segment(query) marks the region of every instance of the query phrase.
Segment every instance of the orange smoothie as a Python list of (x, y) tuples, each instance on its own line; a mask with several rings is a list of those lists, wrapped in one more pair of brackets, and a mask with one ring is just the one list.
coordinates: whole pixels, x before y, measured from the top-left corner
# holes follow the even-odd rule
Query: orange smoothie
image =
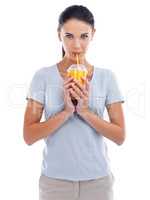
[(81, 78), (85, 78), (86, 80), (87, 74), (87, 70), (85, 66), (81, 64), (74, 64), (70, 66), (67, 70), (67, 77), (72, 77), (76, 80), (78, 80), (83, 86), (84, 82)]

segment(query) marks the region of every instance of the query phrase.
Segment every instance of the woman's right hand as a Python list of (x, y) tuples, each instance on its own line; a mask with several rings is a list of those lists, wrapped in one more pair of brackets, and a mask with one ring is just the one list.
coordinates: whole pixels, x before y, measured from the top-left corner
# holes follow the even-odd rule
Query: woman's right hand
[(73, 83), (74, 85), (73, 80), (73, 79), (71, 76), (70, 78), (66, 78), (63, 85), (64, 93), (64, 110), (70, 114), (73, 114), (75, 111), (75, 107), (71, 99), (71, 98), (69, 90), (72, 86)]

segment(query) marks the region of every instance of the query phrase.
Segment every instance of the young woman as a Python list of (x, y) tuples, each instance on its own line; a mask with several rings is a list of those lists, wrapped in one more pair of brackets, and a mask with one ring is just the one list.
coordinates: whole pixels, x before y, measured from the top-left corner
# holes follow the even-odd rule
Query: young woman
[[(24, 139), (26, 143), (30, 145), (41, 139), (45, 140), (45, 147), (43, 153), (43, 159), (39, 181), (39, 200), (108, 200), (113, 199), (113, 189), (114, 177), (110, 169), (109, 160), (107, 153), (107, 147), (104, 141), (104, 136), (120, 146), (125, 140), (125, 129), (123, 111), (121, 103), (125, 101), (119, 89), (114, 73), (109, 69), (102, 68), (94, 66), (87, 61), (85, 56), (90, 42), (93, 38), (95, 31), (93, 14), (84, 6), (75, 5), (67, 8), (61, 13), (59, 18), (58, 33), (59, 40), (62, 42), (63, 50), (63, 58), (57, 63), (49, 67), (44, 67), (38, 70), (33, 77), (27, 97), (28, 101), (24, 119)], [(85, 65), (88, 71), (88, 75), (84, 85), (73, 78), (66, 77), (68, 67), (72, 64), (76, 64), (76, 55), (78, 55), (80, 62)], [(109, 123), (103, 119), (103, 114), (106, 106), (110, 121)], [(46, 121), (40, 122), (44, 110)], [(77, 99), (77, 104), (73, 103), (72, 98)]]

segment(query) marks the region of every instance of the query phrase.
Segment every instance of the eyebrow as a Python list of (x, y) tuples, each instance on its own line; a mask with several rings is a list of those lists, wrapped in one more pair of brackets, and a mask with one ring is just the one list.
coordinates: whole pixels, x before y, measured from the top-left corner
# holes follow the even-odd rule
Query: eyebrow
[(68, 32), (64, 33), (70, 35), (74, 35)]
[[(64, 34), (72, 35), (74, 34), (67, 32)], [(86, 35), (90, 33), (88, 33), (83, 33), (80, 35)]]

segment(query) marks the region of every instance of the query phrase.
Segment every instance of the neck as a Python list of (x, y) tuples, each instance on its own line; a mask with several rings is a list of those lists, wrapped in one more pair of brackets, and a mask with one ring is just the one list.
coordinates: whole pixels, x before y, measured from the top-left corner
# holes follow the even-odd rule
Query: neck
[[(68, 67), (73, 64), (77, 64), (76, 58), (75, 60), (69, 59), (69, 58), (65, 56), (59, 63), (65, 71), (66, 70), (67, 70)], [(80, 57), (79, 63), (85, 65), (85, 66), (89, 66), (90, 65), (87, 61), (85, 57), (81, 58)]]
[[(57, 63), (58, 69), (59, 71), (62, 75), (63, 76), (65, 77), (66, 75), (66, 71), (70, 66), (71, 65), (73, 64), (77, 64), (76, 60), (72, 60), (65, 56), (61, 61)], [(80, 58), (80, 64), (84, 64), (87, 68), (88, 72), (89, 75), (87, 76), (90, 77), (93, 71), (93, 66), (87, 62), (88, 61), (84, 58), (86, 57), (82, 58), (82, 61)]]

